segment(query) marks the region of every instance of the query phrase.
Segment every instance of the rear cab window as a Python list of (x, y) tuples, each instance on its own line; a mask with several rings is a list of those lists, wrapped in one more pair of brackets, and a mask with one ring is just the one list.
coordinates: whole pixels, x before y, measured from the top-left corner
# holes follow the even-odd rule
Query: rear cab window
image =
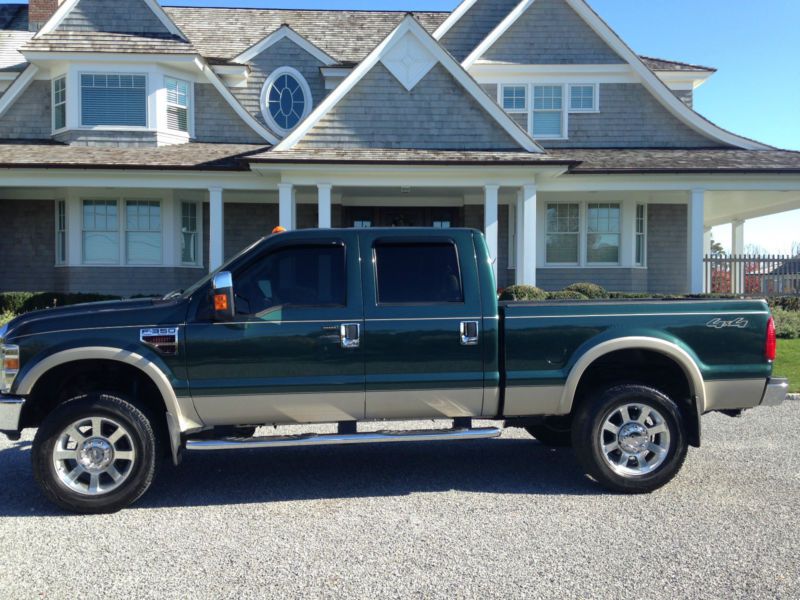
[(376, 241), (373, 248), (376, 286), (376, 300), (379, 305), (464, 303), (463, 282), (456, 245), (451, 241), (429, 242)]

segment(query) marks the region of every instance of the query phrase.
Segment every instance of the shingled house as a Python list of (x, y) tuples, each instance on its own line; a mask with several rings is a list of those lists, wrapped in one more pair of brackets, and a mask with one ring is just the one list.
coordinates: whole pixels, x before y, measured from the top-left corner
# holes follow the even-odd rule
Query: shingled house
[(519, 281), (555, 290), (575, 281), (593, 281), (618, 291), (687, 292), (703, 289), (702, 260), (712, 226), (731, 222), (737, 247), (745, 219), (800, 207), (800, 154), (778, 150), (719, 128), (692, 109), (694, 91), (715, 72), (711, 68), (639, 56), (582, 0), (466, 0), (451, 13), (417, 13), (160, 7), (155, 0), (31, 0), (29, 5), (0, 5), (0, 290), (86, 291), (127, 295), (182, 288), (279, 224), (288, 228), (389, 226), (476, 227), (485, 231), (501, 287)]

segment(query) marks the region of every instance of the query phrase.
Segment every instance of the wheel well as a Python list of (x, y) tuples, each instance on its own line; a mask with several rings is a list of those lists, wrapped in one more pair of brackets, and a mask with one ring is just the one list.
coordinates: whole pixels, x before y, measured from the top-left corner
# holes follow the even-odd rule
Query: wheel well
[(22, 427), (38, 427), (46, 416), (60, 404), (73, 397), (92, 392), (102, 391), (122, 394), (134, 400), (140, 408), (151, 414), (158, 432), (166, 431), (166, 406), (163, 398), (156, 385), (149, 376), (135, 367), (118, 361), (98, 359), (75, 361), (53, 367), (38, 379), (29, 396), (22, 419)]
[(614, 384), (625, 383), (636, 383), (649, 386), (659, 390), (674, 400), (681, 410), (688, 428), (688, 435), (691, 445), (700, 446), (700, 427), (691, 382), (681, 365), (672, 358), (656, 351), (640, 349), (626, 349), (612, 352), (599, 358), (590, 365), (582, 375), (576, 390), (573, 411), (595, 391), (607, 388)]

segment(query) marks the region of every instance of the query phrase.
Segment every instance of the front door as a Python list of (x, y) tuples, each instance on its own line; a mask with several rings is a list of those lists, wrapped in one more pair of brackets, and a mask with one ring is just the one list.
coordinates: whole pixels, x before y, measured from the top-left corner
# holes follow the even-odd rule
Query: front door
[(217, 323), (201, 317), (187, 326), (188, 375), (192, 396), (199, 415), (209, 425), (240, 425), (348, 421), (364, 419), (365, 405), (363, 349), (360, 342), (363, 314), (357, 237), (349, 231), (275, 244), (233, 274), (237, 316), (232, 323)]
[(366, 418), (371, 419), (435, 418), (476, 417), (482, 414), (484, 390), (483, 342), (480, 290), (467, 282), (478, 282), (477, 264), (470, 236), (432, 238), (416, 233), (387, 236), (375, 231), (359, 232), (364, 286), (365, 322)]

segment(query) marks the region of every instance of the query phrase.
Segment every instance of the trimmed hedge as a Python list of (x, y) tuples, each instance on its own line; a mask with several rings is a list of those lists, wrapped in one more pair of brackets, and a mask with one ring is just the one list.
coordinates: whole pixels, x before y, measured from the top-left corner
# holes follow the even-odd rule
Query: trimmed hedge
[(579, 292), (573, 291), (561, 290), (563, 291), (549, 292), (547, 294), (547, 300), (588, 300), (589, 298), (585, 295)]
[(529, 285), (513, 285), (503, 289), (499, 297), (499, 300), (504, 301), (535, 301), (544, 300), (548, 297), (546, 292), (537, 287)]
[(782, 297), (775, 297), (767, 299), (769, 304), (772, 309), (781, 309), (793, 312), (800, 312), (800, 296), (784, 296)]
[(20, 314), (43, 309), (99, 301), (121, 299), (117, 296), (111, 296), (95, 294), (36, 292), (6, 292), (0, 294), (0, 314), (7, 313)]
[(774, 308), (772, 314), (775, 320), (776, 332), (777, 337), (783, 339), (796, 339), (800, 338), (800, 312), (787, 310), (780, 308)]
[(569, 292), (577, 292), (590, 299), (605, 299), (609, 297), (608, 292), (602, 287), (596, 284), (590, 283), (582, 282), (573, 284), (565, 288), (564, 291)]

